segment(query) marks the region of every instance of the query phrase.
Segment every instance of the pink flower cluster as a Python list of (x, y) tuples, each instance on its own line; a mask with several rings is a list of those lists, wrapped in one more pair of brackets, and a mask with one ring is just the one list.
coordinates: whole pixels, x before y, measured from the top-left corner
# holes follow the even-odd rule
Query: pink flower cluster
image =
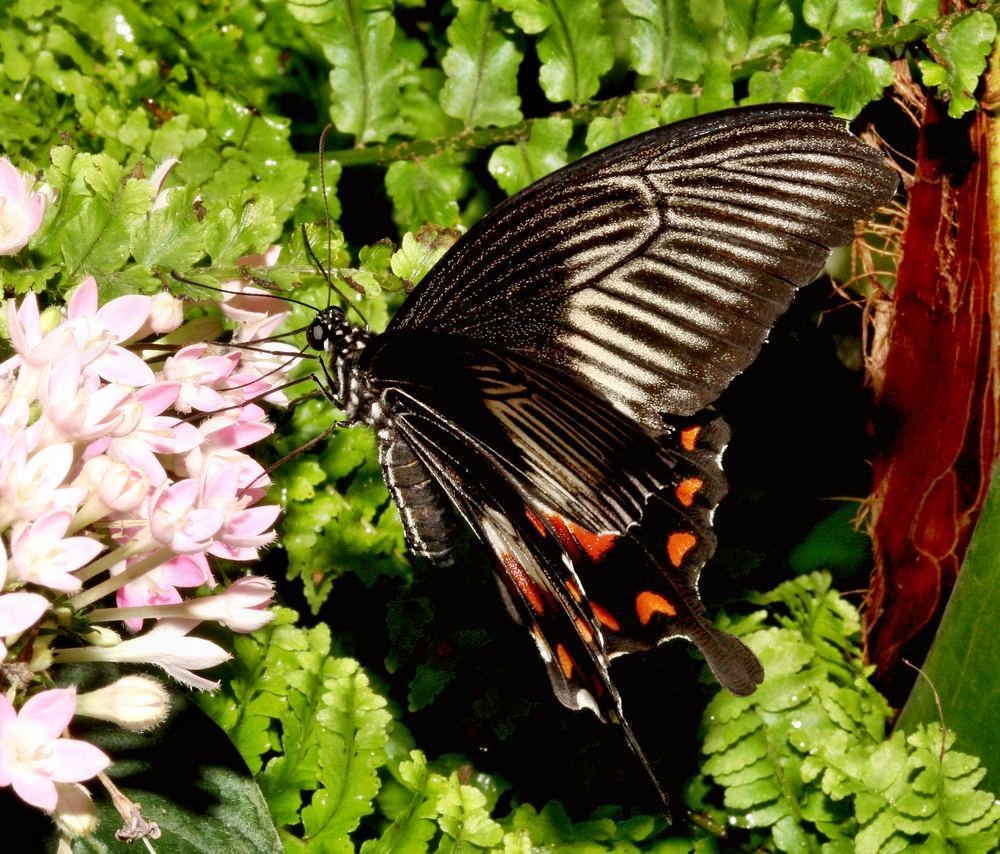
[[(88, 699), (71, 688), (38, 690), (51, 663), (110, 662), (155, 664), (183, 684), (204, 690), (218, 686), (196, 672), (230, 658), (219, 644), (190, 634), (198, 624), (209, 619), (237, 632), (253, 631), (271, 620), (272, 583), (264, 578), (241, 577), (219, 593), (208, 556), (251, 562), (272, 538), (279, 507), (260, 503), (269, 482), (265, 470), (242, 450), (272, 433), (258, 400), (285, 402), (280, 389), (296, 351), (270, 342), (265, 352), (237, 345), (269, 337), (286, 317), (285, 305), (234, 282), (220, 309), (237, 326), (231, 347), (205, 343), (203, 326), (184, 324), (183, 304), (170, 294), (121, 296), (99, 306), (97, 282), (89, 275), (75, 288), (65, 308), (40, 311), (35, 294), (7, 303), (7, 328), (14, 355), (0, 365), (0, 659), (12, 690), (0, 699), (0, 786), (9, 785), (25, 801), (53, 814), (88, 812), (89, 796), (79, 783), (103, 771), (111, 760), (96, 747), (65, 736), (75, 714), (99, 716), (137, 730), (154, 726), (167, 715), (168, 699), (162, 685), (146, 677), (124, 677)], [(27, 179), (0, 157), (0, 254), (24, 247), (40, 223), (45, 204), (29, 191)], [(64, 631), (67, 606), (93, 628), (78, 638)], [(124, 625), (134, 637), (124, 638), (108, 625)]]

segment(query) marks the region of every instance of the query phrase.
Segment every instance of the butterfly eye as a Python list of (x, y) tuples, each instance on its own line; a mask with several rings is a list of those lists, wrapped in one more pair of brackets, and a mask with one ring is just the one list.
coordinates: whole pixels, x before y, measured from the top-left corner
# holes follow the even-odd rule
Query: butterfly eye
[(315, 349), (320, 350), (324, 349), (327, 338), (327, 330), (321, 319), (317, 318), (309, 327), (306, 334), (309, 345)]

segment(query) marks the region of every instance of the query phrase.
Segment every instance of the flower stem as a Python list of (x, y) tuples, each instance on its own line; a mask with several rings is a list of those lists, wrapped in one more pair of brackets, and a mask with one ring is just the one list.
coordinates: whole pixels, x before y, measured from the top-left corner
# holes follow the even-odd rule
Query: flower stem
[(149, 536), (140, 536), (102, 556), (73, 574), (82, 582), (85, 582), (118, 563), (123, 561), (129, 557), (147, 550), (152, 546), (153, 542)]
[[(174, 556), (174, 552), (167, 547), (163, 546), (157, 549), (122, 572), (89, 589), (85, 590), (70, 600), (69, 604), (76, 610), (83, 608), (116, 591), (127, 584), (137, 579)], [(128, 549), (127, 545), (121, 549)]]

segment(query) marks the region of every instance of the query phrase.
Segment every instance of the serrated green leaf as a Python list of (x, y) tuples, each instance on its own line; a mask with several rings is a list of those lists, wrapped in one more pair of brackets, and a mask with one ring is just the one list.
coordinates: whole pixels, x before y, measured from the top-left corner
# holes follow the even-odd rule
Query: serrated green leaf
[(879, 8), (878, 0), (804, 0), (802, 11), (805, 21), (825, 35), (832, 34), (842, 34), (854, 29), (871, 29)]
[(497, 146), (489, 160), (489, 172), (506, 193), (512, 194), (567, 163), (567, 147), (573, 130), (572, 122), (567, 119), (551, 118), (534, 122), (529, 139), (525, 142), (514, 145)]
[(629, 98), (623, 115), (611, 118), (597, 117), (588, 126), (585, 147), (588, 153), (598, 150), (619, 141), (659, 126), (657, 113), (649, 99), (636, 95)]
[(353, 135), (358, 145), (384, 140), (392, 134), (404, 130), (396, 109), (401, 85), (399, 79), (405, 66), (396, 49), (395, 21), (388, 6), (380, 0), (297, 0), (289, 4), (290, 12), (303, 23), (303, 32), (320, 48), (330, 64), (330, 114), (332, 122), (339, 131)]
[(457, 15), (447, 31), (450, 46), (441, 62), (447, 78), (440, 95), (441, 104), (447, 114), (461, 120), (466, 128), (510, 125), (521, 121), (520, 100), (517, 90), (517, 72), (523, 55), (517, 45), (496, 28), (496, 14), (489, 0), (456, 0)]
[(613, 60), (612, 48), (599, 0), (493, 0), (495, 5), (512, 13), (514, 21), (527, 34), (540, 36), (535, 45), (541, 65), (539, 80), (546, 97), (553, 102), (583, 103), (598, 91), (601, 77), (612, 68)]
[(323, 851), (354, 851), (347, 837), (374, 808), (372, 802), (380, 787), (377, 771), (385, 761), (386, 730), (391, 720), (385, 700), (372, 689), (367, 677), (354, 660), (339, 659), (331, 666), (328, 660), (324, 669), (324, 690), (315, 720), (322, 729), (319, 749), (320, 777), (321, 787), (301, 811), (301, 817), (307, 839)]
[(630, 14), (629, 27), (630, 50), (632, 66), (648, 86), (662, 85), (673, 80), (699, 80), (705, 65), (707, 54), (699, 33), (691, 18), (688, 3), (683, 0), (623, 0), (623, 4)]
[(433, 228), (421, 228), (416, 233), (408, 232), (403, 236), (399, 250), (394, 253), (389, 264), (393, 274), (411, 285), (418, 283), (456, 240), (456, 232), (452, 230), (441, 230)]
[(726, 14), (723, 29), (723, 41), (727, 57), (731, 64), (762, 55), (790, 42), (794, 17), (787, 0), (765, 0), (755, 3), (747, 3), (740, 0), (726, 0)]
[(796, 51), (785, 67), (777, 72), (758, 72), (750, 77), (748, 103), (762, 103), (775, 100), (795, 100), (829, 104), (837, 115), (846, 118), (853, 118), (869, 103), (881, 97), (884, 88), (892, 83), (893, 75), (891, 65), (883, 59), (860, 53), (843, 41), (833, 40), (824, 49), (821, 55), (805, 50)]
[(186, 195), (180, 192), (166, 194), (162, 206), (155, 207), (143, 221), (131, 233), (131, 253), (136, 262), (149, 269), (172, 270), (182, 270), (190, 268), (204, 255), (204, 224), (198, 220)]
[(887, 0), (887, 6), (889, 10), (899, 21), (904, 23), (916, 20), (933, 18), (939, 15), (939, 3), (935, 0)]
[(448, 227), (458, 224), (459, 214), (458, 200), (467, 186), (465, 170), (454, 162), (454, 157), (446, 155), (437, 155), (410, 161), (398, 161), (390, 165), (385, 178), (386, 188), (394, 204), (394, 217), (402, 230), (415, 230), (426, 224)]
[(971, 12), (956, 21), (952, 26), (940, 29), (931, 34), (928, 40), (929, 45), (941, 62), (918, 61), (925, 83), (940, 88), (949, 104), (948, 113), (954, 118), (958, 118), (976, 107), (975, 91), (996, 37), (997, 29), (995, 20), (987, 13)]
[(439, 799), (437, 808), (441, 816), (440, 823), (442, 830), (456, 842), (460, 840), (479, 847), (488, 847), (499, 844), (504, 834), (500, 825), (491, 819), (486, 808), (486, 799), (482, 792), (472, 786), (464, 785), (459, 782), (457, 774), (453, 773), (449, 779), (446, 790)]

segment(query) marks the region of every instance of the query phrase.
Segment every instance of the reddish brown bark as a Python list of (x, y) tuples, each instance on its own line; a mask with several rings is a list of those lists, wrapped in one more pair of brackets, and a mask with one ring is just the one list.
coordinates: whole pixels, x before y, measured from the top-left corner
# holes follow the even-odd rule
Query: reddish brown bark
[(920, 132), (915, 179), (909, 191), (910, 212), (904, 232), (886, 356), (877, 385), (879, 451), (874, 459), (873, 534), (876, 568), (866, 602), (866, 640), (869, 659), (877, 666), (876, 677), (892, 699), (901, 702), (913, 678), (912, 670), (901, 665), (902, 658), (921, 663), (959, 568), (985, 495), (1000, 440), (998, 401), (998, 338), (995, 289), (996, 274), (991, 235), (996, 212), (991, 209), (989, 145), (994, 121), (983, 112), (962, 123), (947, 119), (942, 106), (930, 102)]

